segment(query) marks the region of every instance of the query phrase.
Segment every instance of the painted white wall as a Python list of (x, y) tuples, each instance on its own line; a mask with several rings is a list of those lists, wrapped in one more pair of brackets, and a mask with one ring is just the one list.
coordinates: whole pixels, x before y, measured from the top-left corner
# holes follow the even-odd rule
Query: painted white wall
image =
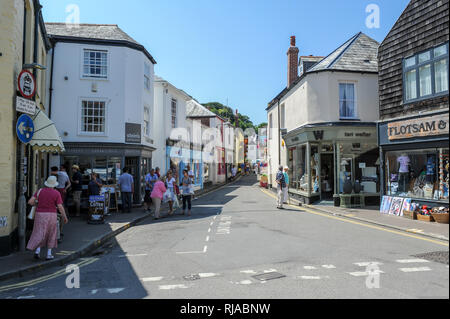
[[(52, 118), (64, 142), (88, 142), (125, 143), (125, 122), (142, 124), (142, 145), (153, 146), (148, 138), (156, 138), (150, 135), (146, 140), (144, 134), (144, 105), (148, 106), (151, 112), (154, 112), (153, 86), (154, 70), (154, 64), (140, 51), (124, 47), (57, 42), (55, 49), (53, 84)], [(84, 97), (90, 100), (106, 100), (106, 134), (81, 133), (81, 101)], [(82, 78), (83, 49), (108, 50), (108, 79), (100, 79)], [(144, 62), (150, 66), (150, 90), (146, 89), (144, 83)], [(97, 92), (92, 92), (93, 84), (97, 85)], [(64, 80), (67, 75), (68, 80)]]
[[(289, 132), (299, 127), (309, 124), (327, 122), (340, 122), (339, 111), (339, 83), (354, 83), (355, 87), (357, 118), (362, 122), (377, 122), (379, 118), (378, 74), (366, 74), (342, 72), (320, 72), (318, 73), (311, 73), (306, 76), (281, 99), (279, 104), (285, 106), (285, 128)], [(273, 115), (273, 122), (272, 139), (268, 139), (269, 182), (275, 183), (275, 174), (279, 165), (278, 156), (278, 146), (280, 142), (278, 134), (278, 109), (276, 103), (267, 112), (267, 118), (268, 124), (270, 115)], [(287, 150), (285, 146), (281, 148), (281, 165), (287, 165)]]

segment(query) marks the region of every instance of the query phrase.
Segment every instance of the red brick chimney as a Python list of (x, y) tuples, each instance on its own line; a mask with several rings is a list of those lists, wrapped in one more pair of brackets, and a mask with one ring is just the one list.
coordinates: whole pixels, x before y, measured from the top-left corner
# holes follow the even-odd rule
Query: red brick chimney
[(290, 41), (291, 46), (290, 47), (287, 53), (288, 59), (288, 76), (287, 87), (289, 88), (292, 84), (298, 77), (298, 60), (299, 50), (296, 46), (296, 41), (295, 36), (291, 36)]

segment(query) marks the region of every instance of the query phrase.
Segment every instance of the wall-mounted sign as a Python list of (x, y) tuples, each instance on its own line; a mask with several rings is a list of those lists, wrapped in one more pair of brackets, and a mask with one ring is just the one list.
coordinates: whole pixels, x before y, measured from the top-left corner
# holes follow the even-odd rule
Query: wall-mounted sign
[(8, 223), (7, 225), (7, 217), (5, 216), (1, 216), (0, 219), (0, 228), (4, 228), (7, 227)]
[(23, 97), (29, 99), (33, 98), (34, 95), (36, 91), (36, 82), (32, 73), (26, 70), (24, 70), (19, 74), (18, 79), (18, 88), (20, 92)]
[(36, 111), (36, 104), (34, 101), (22, 98), (18, 96), (17, 95), (16, 102), (16, 111), (18, 112), (34, 115)]
[(439, 115), (414, 119), (396, 122), (388, 123), (388, 127), (387, 131), (389, 140), (401, 139), (434, 135), (442, 135), (449, 134), (449, 121), (448, 114), (441, 114)]
[(21, 142), (26, 144), (30, 142), (32, 140), (34, 133), (34, 125), (33, 121), (30, 116), (29, 116), (25, 114), (21, 115), (17, 121), (16, 128), (16, 133), (18, 137)]
[(141, 142), (141, 126), (140, 124), (130, 123), (125, 123), (125, 142), (128, 143), (135, 143), (140, 144)]

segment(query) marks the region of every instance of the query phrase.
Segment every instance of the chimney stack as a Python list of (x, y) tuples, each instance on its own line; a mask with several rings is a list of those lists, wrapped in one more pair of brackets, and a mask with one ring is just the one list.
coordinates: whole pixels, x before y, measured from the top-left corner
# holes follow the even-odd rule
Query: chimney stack
[(292, 84), (298, 77), (298, 61), (299, 50), (296, 46), (296, 41), (295, 36), (291, 36), (290, 41), (290, 45), (291, 45), (287, 53), (288, 59), (288, 76), (287, 87), (289, 88)]

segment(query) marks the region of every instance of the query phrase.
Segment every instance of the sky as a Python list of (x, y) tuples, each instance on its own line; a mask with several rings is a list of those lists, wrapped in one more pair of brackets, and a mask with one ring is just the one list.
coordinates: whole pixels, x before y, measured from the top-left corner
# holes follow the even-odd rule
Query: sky
[[(326, 56), (351, 37), (361, 31), (379, 42), (383, 40), (409, 2), (408, 0), (211, 0), (41, 0), (45, 22), (65, 22), (70, 13), (66, 13), (66, 8), (72, 4), (78, 5), (81, 23), (108, 24), (118, 24), (120, 28), (145, 47), (156, 60), (155, 73), (191, 95), (201, 103), (220, 102), (248, 116), (256, 124), (267, 122), (266, 105), (287, 86), (287, 51), (290, 45), (290, 36), (295, 35), (301, 55), (313, 55)], [(365, 21), (372, 12), (366, 13), (366, 6), (376, 4), (379, 8), (380, 23), (378, 28), (368, 28)]]

